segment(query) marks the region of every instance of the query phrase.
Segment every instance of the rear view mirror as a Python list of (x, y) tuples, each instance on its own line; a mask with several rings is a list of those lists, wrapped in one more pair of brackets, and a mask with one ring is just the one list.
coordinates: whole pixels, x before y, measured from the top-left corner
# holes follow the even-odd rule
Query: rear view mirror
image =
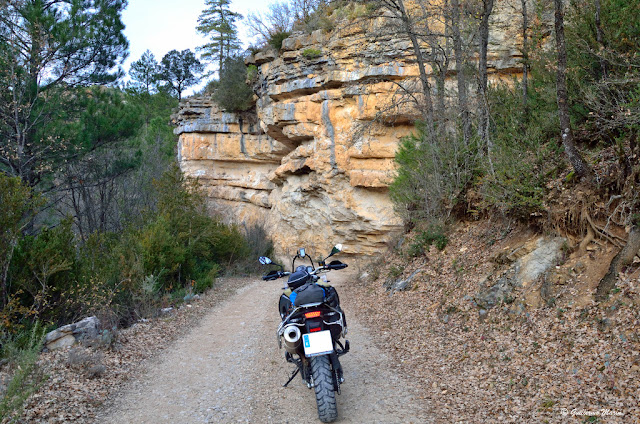
[(336, 254), (342, 251), (343, 247), (343, 245), (341, 244), (336, 244), (332, 249), (328, 256), (321, 261), (319, 262), (323, 265), (327, 259)]
[(341, 245), (343, 244), (336, 244), (332, 249), (328, 257), (330, 257), (342, 251), (343, 246)]
[(260, 259), (259, 260), (260, 264), (264, 265), (268, 265), (272, 263), (272, 260), (270, 258), (263, 256), (258, 258)]

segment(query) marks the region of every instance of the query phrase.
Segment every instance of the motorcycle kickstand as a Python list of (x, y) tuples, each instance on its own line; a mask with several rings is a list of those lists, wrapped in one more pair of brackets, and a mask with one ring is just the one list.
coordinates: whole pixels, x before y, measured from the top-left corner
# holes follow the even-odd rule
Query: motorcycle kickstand
[(287, 387), (288, 385), (295, 377), (299, 372), (300, 370), (300, 368), (296, 368), (296, 369), (292, 374), (288, 381), (283, 385), (283, 387)]

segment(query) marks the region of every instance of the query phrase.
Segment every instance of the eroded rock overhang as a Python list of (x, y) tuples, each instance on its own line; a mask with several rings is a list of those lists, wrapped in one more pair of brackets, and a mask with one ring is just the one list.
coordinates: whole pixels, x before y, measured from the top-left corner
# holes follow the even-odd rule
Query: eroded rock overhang
[[(255, 107), (248, 112), (238, 114), (222, 112), (208, 97), (195, 97), (184, 100), (176, 117), (180, 166), (187, 175), (198, 177), (207, 191), (211, 207), (232, 221), (246, 226), (262, 225), (273, 240), (278, 254), (287, 255), (304, 246), (316, 257), (338, 242), (344, 243), (346, 254), (371, 255), (382, 252), (403, 226), (388, 196), (388, 187), (394, 176), (394, 157), (400, 139), (414, 130), (414, 124), (421, 114), (404, 93), (416, 95), (418, 70), (410, 41), (371, 34), (371, 27), (353, 26), (330, 33), (296, 34), (285, 40), (280, 51), (266, 51), (249, 58), (248, 64), (259, 68), (255, 85)], [(518, 72), (518, 56), (514, 41), (509, 42), (507, 32), (492, 34), (489, 62), (494, 79)], [(447, 78), (447, 89), (454, 89), (454, 75)]]

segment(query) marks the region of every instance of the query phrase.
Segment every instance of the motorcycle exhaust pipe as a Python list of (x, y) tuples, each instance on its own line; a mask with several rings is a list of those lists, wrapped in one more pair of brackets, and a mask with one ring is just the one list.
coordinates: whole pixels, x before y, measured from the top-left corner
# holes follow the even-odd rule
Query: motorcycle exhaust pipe
[(283, 337), (284, 335), (284, 347), (286, 351), (292, 354), (300, 353), (299, 352), (301, 344), (301, 333), (298, 327), (294, 325), (289, 325), (284, 328)]

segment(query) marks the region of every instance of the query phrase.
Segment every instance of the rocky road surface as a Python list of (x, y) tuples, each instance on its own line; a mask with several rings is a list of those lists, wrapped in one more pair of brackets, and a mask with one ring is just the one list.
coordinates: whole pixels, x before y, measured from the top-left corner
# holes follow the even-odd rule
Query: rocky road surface
[[(278, 349), (275, 332), (279, 322), (277, 304), (283, 280), (268, 282), (257, 280), (244, 286), (232, 297), (215, 307), (189, 332), (152, 362), (144, 377), (136, 381), (118, 397), (114, 404), (96, 420), (101, 423), (319, 423), (314, 394), (297, 376), (287, 388), (282, 388), (294, 367), (284, 361), (284, 351)], [(393, 370), (390, 356), (372, 343), (371, 331), (359, 323), (357, 311), (346, 310), (349, 326), (350, 353), (341, 358), (346, 380), (337, 399), (339, 423), (432, 423), (425, 401), (417, 398), (415, 386)], [(330, 273), (331, 282), (342, 296), (349, 279), (349, 273), (343, 271)]]

